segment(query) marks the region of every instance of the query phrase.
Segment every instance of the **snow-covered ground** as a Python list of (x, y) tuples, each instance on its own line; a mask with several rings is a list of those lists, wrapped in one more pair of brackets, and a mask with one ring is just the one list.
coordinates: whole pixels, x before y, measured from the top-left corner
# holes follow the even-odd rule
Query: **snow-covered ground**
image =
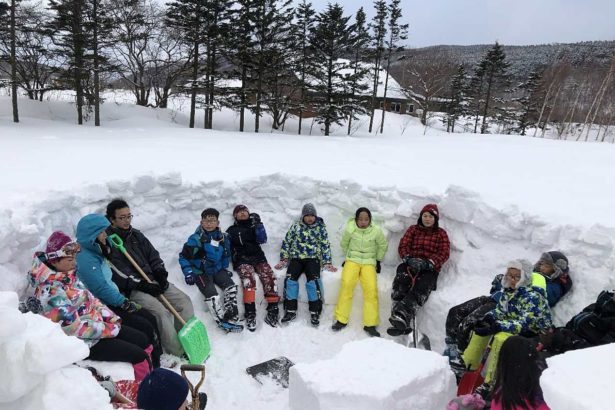
[[(357, 122), (359, 129), (349, 138), (341, 126), (332, 137), (287, 134), (296, 130), (296, 122), (288, 121), (286, 133), (235, 133), (237, 118), (232, 112), (216, 113), (213, 120), (224, 130), (187, 129), (184, 114), (109, 103), (103, 105), (103, 128), (74, 125), (74, 108), (66, 103), (20, 101), (21, 124), (10, 123), (10, 101), (3, 96), (0, 100), (0, 266), (0, 290), (25, 291), (25, 276), (33, 250), (40, 249), (49, 234), (58, 228), (71, 233), (80, 216), (90, 212), (102, 212), (109, 199), (122, 195), (131, 205), (134, 226), (142, 230), (159, 249), (174, 282), (192, 296), (198, 314), (208, 326), (214, 353), (207, 363), (208, 378), (204, 388), (210, 396), (210, 408), (288, 409), (289, 391), (275, 385), (260, 386), (245, 373), (245, 367), (283, 354), (298, 364), (333, 358), (346, 342), (367, 337), (362, 330), (359, 289), (349, 328), (335, 334), (329, 329), (339, 286), (340, 273), (324, 273), (326, 309), (319, 329), (307, 325), (307, 305), (300, 308), (300, 320), (286, 328), (259, 327), (255, 333), (223, 335), (214, 328), (197, 289), (184, 285), (176, 257), (183, 243), (198, 223), (201, 210), (212, 205), (220, 210), (223, 230), (231, 223), (231, 209), (240, 202), (262, 215), (270, 239), (264, 249), (271, 263), (276, 261), (283, 235), (305, 201), (313, 202), (328, 226), (336, 266), (343, 262), (339, 242), (343, 224), (360, 205), (369, 207), (386, 232), (390, 245), (380, 277), (381, 331), (386, 330), (390, 284), (397, 261), (397, 244), (406, 227), (414, 223), (425, 202), (437, 202), (441, 209), (441, 224), (451, 236), (453, 251), (434, 292), (418, 318), (420, 328), (431, 337), (434, 350), (442, 351), (445, 315), (451, 306), (488, 291), (492, 275), (501, 272), (509, 258), (526, 258), (534, 262), (543, 251), (560, 249), (569, 257), (574, 287), (553, 312), (559, 325), (596, 297), (601, 289), (614, 287), (615, 255), (615, 145), (580, 143), (517, 136), (449, 134), (431, 130), (426, 134), (415, 118), (387, 113), (384, 136), (367, 134), (367, 118)], [(277, 272), (281, 289), (284, 272)]]

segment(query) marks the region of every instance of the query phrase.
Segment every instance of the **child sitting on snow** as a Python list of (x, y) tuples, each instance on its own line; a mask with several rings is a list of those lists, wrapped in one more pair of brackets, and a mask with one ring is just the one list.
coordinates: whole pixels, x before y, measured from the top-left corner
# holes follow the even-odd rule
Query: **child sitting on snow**
[(330, 245), (326, 228), (323, 219), (317, 216), (316, 209), (312, 203), (307, 203), (302, 208), (300, 220), (293, 223), (289, 229), (282, 244), (279, 263), (274, 266), (279, 270), (288, 266), (285, 281), (285, 298), (284, 302), (285, 314), (280, 322), (287, 323), (297, 318), (297, 300), (299, 289), (298, 279), (305, 272), (307, 279), (306, 288), (312, 325), (318, 326), (320, 315), (322, 311), (322, 283), (320, 279), (321, 267), (332, 272), (337, 272), (336, 268), (332, 265)]
[[(238, 320), (237, 295), (237, 287), (232, 278), (232, 273), (228, 270), (231, 253), (230, 242), (228, 235), (219, 229), (219, 212), (212, 208), (207, 208), (201, 214), (201, 222), (198, 228), (188, 239), (179, 255), (179, 263), (185, 277), (186, 285), (196, 285), (204, 296), (210, 312), (218, 325), (228, 331), (232, 330), (226, 325), (233, 324), (233, 332), (244, 328), (235, 327)], [(220, 301), (217, 290), (216, 285), (224, 290), (224, 301)]]
[(342, 272), (342, 282), (335, 311), (335, 322), (331, 328), (335, 331), (339, 331), (347, 325), (352, 305), (353, 294), (357, 281), (360, 281), (363, 292), (364, 305), (363, 314), (364, 330), (371, 336), (381, 336), (376, 328), (379, 322), (377, 276), (380, 271), (380, 261), (384, 258), (388, 245), (382, 229), (372, 222), (371, 213), (369, 209), (362, 207), (355, 212), (355, 217), (348, 220), (342, 237), (341, 244), (346, 258)]

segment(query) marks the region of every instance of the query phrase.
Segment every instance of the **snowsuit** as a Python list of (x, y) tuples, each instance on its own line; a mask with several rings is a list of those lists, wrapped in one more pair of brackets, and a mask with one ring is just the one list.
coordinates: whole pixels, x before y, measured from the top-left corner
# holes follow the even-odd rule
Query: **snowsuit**
[(298, 280), (302, 273), (306, 273), (306, 289), (308, 297), (310, 312), (319, 316), (322, 311), (323, 295), (322, 283), (320, 277), (322, 265), (331, 264), (331, 253), (329, 240), (325, 224), (322, 218), (316, 216), (316, 221), (310, 225), (304, 224), (302, 216), (300, 221), (294, 222), (289, 229), (283, 241), (280, 253), (280, 259), (289, 261), (285, 280), (284, 297), (284, 306), (286, 311), (296, 311), (299, 288)]
[(135, 379), (142, 380), (152, 369), (149, 356), (153, 352), (153, 348), (146, 335), (137, 330), (121, 324), (121, 319), (90, 292), (76, 276), (75, 271), (63, 272), (58, 272), (46, 263), (46, 258), (44, 253), (39, 252), (34, 255), (32, 268), (29, 273), (30, 284), (35, 288), (34, 295), (40, 302), (42, 309), (42, 315), (61, 325), (63, 332), (69, 336), (75, 336), (84, 341), (90, 349), (89, 359), (94, 360), (119, 361), (130, 362), (133, 366)]
[[(137, 289), (143, 279), (130, 262), (117, 248), (112, 247), (109, 259), (122, 274), (113, 271), (112, 280), (123, 294), (139, 304), (153, 315), (160, 333), (160, 338), (165, 351), (176, 356), (181, 356), (184, 351), (176, 334), (183, 326), (156, 297)], [(194, 316), (193, 306), (189, 297), (175, 286), (167, 281), (168, 273), (158, 252), (151, 243), (139, 230), (132, 228), (125, 230), (109, 226), (106, 230), (108, 234), (118, 234), (122, 239), (125, 247), (131, 256), (152, 281), (168, 284), (168, 288), (164, 291), (164, 296), (186, 322)]]
[[(236, 296), (237, 292), (237, 287), (232, 278), (232, 272), (228, 271), (231, 253), (231, 246), (229, 237), (218, 228), (212, 231), (206, 231), (200, 225), (188, 239), (179, 255), (179, 263), (184, 275), (196, 275), (196, 285), (204, 296), (210, 311), (216, 321), (238, 321), (238, 316)], [(224, 301), (221, 303), (216, 289), (216, 285), (224, 290)]]
[(341, 245), (346, 258), (342, 272), (342, 282), (335, 311), (335, 320), (347, 325), (352, 305), (352, 298), (356, 283), (360, 280), (364, 298), (363, 323), (366, 327), (375, 326), (379, 324), (376, 262), (383, 259), (388, 247), (383, 231), (373, 222), (366, 228), (358, 228), (355, 218), (349, 218), (342, 236)]
[[(417, 307), (424, 305), (432, 290), (436, 289), (438, 275), (443, 265), (448, 259), (450, 255), (450, 243), (446, 231), (438, 226), (439, 219), (436, 205), (429, 204), (424, 207), (419, 215), (417, 224), (410, 227), (401, 239), (398, 248), (399, 257), (405, 261), (398, 266), (394, 280), (392, 297), (394, 301), (392, 312), (392, 316), (403, 317), (409, 329), (409, 322), (415, 315)], [(428, 228), (422, 225), (422, 215), (426, 212), (432, 213), (435, 208), (435, 224)], [(407, 264), (412, 261), (412, 265)]]
[(90, 214), (85, 216), (79, 221), (76, 232), (77, 240), (81, 247), (81, 251), (76, 255), (77, 269), (76, 275), (94, 295), (121, 317), (125, 324), (145, 333), (154, 350), (154, 363), (157, 367), (161, 351), (159, 331), (155, 319), (151, 313), (144, 308), (132, 313), (121, 308), (127, 298), (119, 292), (117, 285), (112, 280), (112, 272), (103, 254), (103, 250), (96, 241), (96, 237), (110, 225), (109, 221), (101, 214)]
[[(485, 383), (491, 383), (495, 378), (495, 373), (500, 349), (504, 341), (512, 335), (519, 335), (530, 337), (552, 328), (551, 312), (547, 300), (544, 283), (541, 287), (532, 285), (520, 286), (516, 289), (510, 288), (504, 290), (494, 310), (485, 315), (494, 319), (496, 333), (491, 344), (491, 349), (486, 366)], [(469, 344), (463, 354), (464, 363), (472, 369), (476, 369), (480, 362), (482, 354), (489, 342), (491, 336), (480, 336), (474, 333), (471, 338)]]
[(562, 253), (558, 251), (550, 251), (542, 254), (539, 260), (535, 265), (533, 271), (536, 274), (543, 275), (540, 273), (540, 263), (543, 261), (550, 263), (555, 271), (548, 276), (544, 275), (546, 282), (546, 291), (549, 304), (551, 307), (555, 306), (558, 302), (571, 288), (573, 284), (571, 277), (569, 275), (569, 266), (567, 257)]
[(233, 266), (240, 276), (243, 289), (243, 299), (247, 315), (255, 313), (256, 274), (260, 278), (265, 299), (270, 305), (272, 309), (276, 309), (280, 298), (278, 294), (276, 280), (272, 269), (268, 262), (260, 245), (267, 242), (267, 234), (258, 214), (252, 213), (247, 220), (235, 220), (234, 224), (227, 229), (230, 240)]

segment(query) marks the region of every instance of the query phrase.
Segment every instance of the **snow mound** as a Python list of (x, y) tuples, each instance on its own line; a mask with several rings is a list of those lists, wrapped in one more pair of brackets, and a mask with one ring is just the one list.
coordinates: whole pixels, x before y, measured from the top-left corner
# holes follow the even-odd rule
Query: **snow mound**
[(615, 366), (615, 343), (572, 351), (547, 359), (548, 367), (543, 373), (540, 381), (545, 400), (551, 409), (564, 410), (591, 410), (612, 408), (613, 399), (612, 392), (614, 378), (612, 373)]
[(444, 408), (450, 398), (455, 397), (456, 387), (455, 378), (448, 365), (446, 358), (433, 352), (415, 349), (409, 349), (399, 344), (379, 338), (371, 338), (345, 344), (337, 355), (331, 359), (319, 361), (309, 364), (298, 364), (290, 369), (290, 384), (289, 397), (292, 410), (347, 409), (359, 410), (364, 409), (423, 409), (427, 410)]
[(13, 292), (0, 292), (0, 361), (2, 368), (0, 375), (0, 409), (67, 409), (67, 403), (93, 403), (92, 408), (110, 408), (108, 395), (98, 384), (88, 371), (77, 367), (65, 367), (88, 356), (89, 352), (88, 346), (75, 337), (66, 336), (59, 325), (41, 316), (30, 313), (21, 314), (17, 307), (17, 295)]

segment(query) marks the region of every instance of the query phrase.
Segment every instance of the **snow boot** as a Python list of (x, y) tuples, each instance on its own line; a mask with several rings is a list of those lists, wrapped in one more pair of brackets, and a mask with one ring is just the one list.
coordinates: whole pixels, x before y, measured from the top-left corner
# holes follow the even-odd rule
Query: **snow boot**
[(363, 329), (366, 333), (372, 337), (380, 337), (381, 335), (378, 331), (375, 326), (364, 326)]
[(278, 304), (276, 303), (269, 303), (268, 307), (267, 308), (267, 314), (264, 320), (267, 324), (273, 327), (277, 327), (278, 323), (279, 315), (279, 311)]
[(236, 323), (239, 321), (239, 316), (237, 304), (237, 285), (232, 285), (225, 289), (224, 294), (224, 311), (223, 320), (227, 322)]
[(411, 333), (412, 331), (412, 329), (408, 329), (402, 330), (399, 329), (394, 327), (391, 327), (387, 329), (387, 334), (388, 334), (395, 337), (396, 336), (407, 335)]
[(334, 331), (339, 331), (346, 327), (348, 325), (339, 321), (337, 321), (332, 325), (331, 329)]
[(297, 315), (296, 311), (292, 310), (287, 310), (281, 320), (281, 323), (285, 324), (296, 319)]
[(320, 322), (319, 317), (320, 317), (320, 313), (316, 312), (312, 312), (310, 313), (311, 315), (310, 322), (313, 326), (318, 327)]
[(245, 315), (245, 320), (247, 329), (253, 333), (256, 329), (256, 313), (254, 312), (247, 312)]

